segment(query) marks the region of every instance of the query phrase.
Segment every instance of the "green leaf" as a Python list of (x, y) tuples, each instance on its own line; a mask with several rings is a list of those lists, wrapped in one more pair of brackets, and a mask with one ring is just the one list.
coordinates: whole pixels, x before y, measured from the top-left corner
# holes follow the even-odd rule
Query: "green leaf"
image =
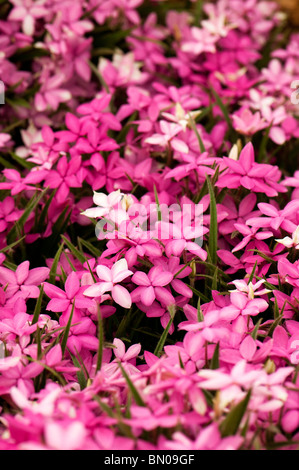
[(104, 45), (106, 46), (104, 47), (114, 47), (121, 41), (122, 41), (127, 38), (132, 31), (132, 29), (118, 29), (114, 31), (110, 31), (104, 34), (103, 33), (100, 35), (96, 34), (94, 41), (94, 47), (100, 47)]
[(29, 356), (27, 356), (27, 360), (31, 361), (29, 362), (34, 362), (38, 364), (48, 371), (55, 377), (56, 377), (62, 386), (66, 386), (67, 384), (67, 383), (63, 377), (63, 376), (47, 365), (45, 363), (38, 360), (36, 360)]
[(203, 0), (197, 0), (194, 7), (194, 23), (195, 25), (199, 25), (202, 18), (203, 12)]
[(204, 317), (201, 307), (200, 298), (198, 299), (197, 308), (197, 316), (198, 322), (200, 322), (204, 321)]
[(33, 324), (37, 323), (41, 310), (42, 301), (43, 297), (44, 291), (43, 285), (41, 285), (39, 297), (38, 297), (35, 308), (33, 316), (32, 323)]
[(251, 333), (252, 338), (255, 340), (257, 339), (258, 333), (258, 332), (260, 325), (261, 324), (263, 319), (261, 318), (260, 318), (254, 328), (252, 332)]
[(16, 246), (22, 241), (24, 240), (26, 236), (24, 234), (24, 236), (9, 245), (6, 246), (0, 250), (0, 253), (4, 253), (11, 250)]
[(56, 194), (57, 190), (57, 188), (56, 187), (49, 197), (44, 206), (40, 214), (40, 216), (37, 222), (36, 227), (36, 232), (42, 232), (43, 229), (46, 222), (47, 215), (48, 213), (49, 207), (53, 199)]
[(201, 154), (202, 153), (206, 152), (206, 148), (205, 147), (202, 139), (200, 135), (196, 126), (196, 124), (190, 112), (187, 114), (189, 115), (189, 119), (191, 126), (192, 129), (196, 135), (199, 144), (200, 150)]
[(263, 137), (261, 143), (259, 147), (259, 152), (256, 161), (259, 163), (261, 163), (266, 155), (266, 149), (269, 138), (270, 128), (271, 130), (271, 124), (266, 130), (263, 135)]
[(78, 238), (78, 243), (79, 245), (83, 245), (91, 254), (97, 258), (101, 256), (102, 252), (92, 245), (90, 242), (83, 239), (79, 237)]
[(217, 289), (218, 287), (218, 268), (216, 265), (216, 269), (215, 269), (212, 281), (212, 285), (211, 289), (214, 290), (219, 290)]
[(105, 81), (102, 75), (99, 71), (97, 67), (90, 61), (89, 60), (89, 65), (92, 71), (99, 81), (100, 83), (107, 93), (109, 93), (110, 92), (109, 87)]
[(55, 256), (53, 260), (53, 265), (52, 263), (51, 269), (49, 275), (49, 281), (51, 284), (55, 284), (56, 277), (57, 273), (57, 269), (61, 254), (64, 248), (64, 243), (62, 243), (57, 251)]
[(1, 155), (0, 157), (0, 162), (3, 167), (7, 169), (7, 168), (10, 169), (17, 169), (17, 167), (3, 157)]
[(220, 425), (220, 429), (222, 437), (225, 437), (236, 434), (240, 425), (242, 419), (246, 411), (250, 399), (251, 393), (250, 389), (243, 400), (233, 407), (231, 411), (227, 415), (224, 420)]
[(61, 237), (71, 252), (78, 261), (83, 264), (86, 262), (86, 258), (64, 235), (61, 235)]
[(214, 351), (213, 356), (211, 360), (210, 369), (216, 370), (214, 369), (219, 369), (219, 343), (217, 343), (217, 344)]
[(256, 269), (258, 262), (256, 261), (254, 266), (251, 272), (250, 276), (248, 280), (248, 284), (251, 283), (252, 283)]
[(137, 405), (145, 407), (146, 405), (143, 400), (141, 396), (136, 388), (125, 370), (122, 365), (120, 361), (118, 361), (118, 364), (121, 370), (122, 374), (126, 381), (134, 399)]
[(73, 302), (71, 313), (68, 320), (67, 325), (66, 325), (61, 345), (62, 354), (64, 355), (70, 330), (71, 326), (72, 319), (75, 306), (75, 299)]
[(73, 363), (79, 370), (76, 375), (77, 375), (78, 382), (81, 390), (85, 389), (87, 385), (87, 381), (83, 368), (80, 363), (76, 356), (70, 353)]
[(162, 214), (159, 201), (156, 185), (154, 183), (154, 190), (155, 200), (157, 208), (157, 211), (158, 221), (161, 221), (162, 219)]
[(24, 98), (18, 97), (14, 97), (11, 99), (6, 96), (5, 99), (6, 103), (15, 108), (20, 107), (24, 107), (28, 109), (30, 109), (31, 106), (30, 105)]
[(10, 151), (9, 153), (12, 158), (21, 166), (26, 169), (31, 169), (35, 167), (37, 166), (34, 163), (30, 162), (25, 159), (20, 157), (16, 154), (14, 152)]
[(192, 290), (193, 294), (194, 293), (205, 303), (209, 302), (210, 300), (206, 295), (199, 291), (197, 289), (190, 285), (187, 286)]
[(7, 236), (7, 239), (10, 243), (14, 241), (17, 235), (17, 233), (21, 233), (21, 229), (22, 230), (25, 223), (30, 215), (35, 209), (40, 201), (46, 193), (48, 191), (48, 187), (46, 189), (40, 192), (37, 196), (35, 195), (31, 198), (19, 220), (18, 220), (10, 231)]
[(154, 351), (154, 356), (155, 354), (158, 358), (159, 357), (164, 347), (165, 342), (169, 332), (169, 330), (173, 322), (174, 316), (175, 315), (170, 313), (170, 318), (168, 323), (162, 334), (158, 343)]
[(217, 104), (221, 110), (225, 120), (227, 123), (230, 131), (234, 132), (234, 131), (227, 107), (226, 107), (218, 94), (215, 89), (211, 87), (211, 90)]
[(216, 200), (214, 190), (208, 175), (206, 175), (206, 179), (210, 197), (210, 219), (209, 242), (209, 249), (210, 259), (212, 264), (216, 265), (217, 261), (218, 234), (217, 210)]
[(99, 344), (98, 348), (97, 357), (96, 371), (100, 370), (102, 366), (103, 353), (104, 347), (104, 329), (103, 320), (99, 304), (97, 306), (98, 327), (98, 336)]

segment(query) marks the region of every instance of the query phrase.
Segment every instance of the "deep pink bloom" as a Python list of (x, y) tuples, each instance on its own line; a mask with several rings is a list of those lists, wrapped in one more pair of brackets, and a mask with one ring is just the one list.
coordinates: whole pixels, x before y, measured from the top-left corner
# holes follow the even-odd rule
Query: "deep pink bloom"
[(224, 157), (223, 159), (229, 169), (220, 176), (220, 177), (215, 185), (221, 188), (237, 188), (242, 186), (251, 191), (264, 193), (269, 197), (273, 197), (278, 195), (278, 192), (285, 192), (284, 187), (278, 182), (281, 176), (281, 173), (277, 167), (267, 164), (259, 164), (254, 161), (254, 151), (252, 143), (248, 143), (241, 152), (238, 161), (231, 159), (233, 158)]
[(40, 291), (38, 286), (47, 279), (50, 269), (45, 267), (34, 268), (29, 271), (30, 261), (25, 261), (17, 267), (15, 272), (5, 267), (0, 266), (0, 282), (2, 286), (5, 286), (5, 292), (8, 299), (7, 305), (12, 305), (19, 296), (25, 299), (30, 298), (38, 298)]
[(151, 306), (156, 298), (163, 305), (169, 306), (175, 304), (175, 300), (173, 296), (165, 286), (169, 285), (173, 278), (173, 274), (170, 272), (164, 271), (161, 266), (153, 266), (147, 274), (141, 271), (137, 271), (132, 277), (132, 281), (139, 286), (131, 292), (132, 302), (141, 301), (146, 306)]

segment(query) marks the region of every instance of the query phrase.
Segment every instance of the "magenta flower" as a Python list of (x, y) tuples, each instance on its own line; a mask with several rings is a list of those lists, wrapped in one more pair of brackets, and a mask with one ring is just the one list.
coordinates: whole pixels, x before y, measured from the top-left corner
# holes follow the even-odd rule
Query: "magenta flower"
[(139, 286), (131, 294), (133, 302), (140, 301), (146, 306), (152, 305), (155, 299), (167, 306), (175, 304), (175, 300), (171, 293), (166, 287), (173, 279), (173, 274), (169, 272), (163, 270), (162, 266), (155, 266), (150, 269), (148, 274), (141, 271), (137, 271), (132, 277), (132, 281)]
[(98, 277), (100, 281), (89, 287), (85, 290), (84, 295), (86, 296), (95, 298), (100, 296), (107, 292), (111, 292), (111, 296), (115, 302), (125, 308), (130, 308), (132, 303), (131, 296), (127, 289), (118, 284), (134, 273), (128, 269), (127, 261), (124, 259), (120, 259), (115, 263), (111, 269), (104, 265), (97, 266), (96, 271)]
[(29, 270), (30, 265), (29, 261), (25, 261), (17, 267), (15, 272), (0, 265), (0, 282), (2, 286), (5, 286), (5, 292), (8, 299), (7, 305), (13, 305), (15, 301), (18, 297), (23, 297), (24, 299), (31, 298), (38, 298), (40, 291), (38, 286), (48, 277), (49, 272), (49, 268), (43, 267), (36, 268)]
[(86, 286), (80, 287), (80, 282), (76, 273), (72, 271), (67, 278), (65, 284), (65, 291), (56, 286), (52, 284), (45, 282), (44, 285), (44, 290), (47, 296), (51, 299), (47, 306), (47, 310), (54, 312), (60, 312), (62, 313), (67, 312), (68, 317), (72, 308), (73, 302), (75, 302), (75, 307), (78, 309), (92, 307), (93, 303), (90, 299), (86, 299), (83, 295)]
[(8, 196), (1, 202), (0, 203), (0, 232), (2, 232), (6, 230), (8, 226), (17, 221), (20, 217), (23, 211), (15, 208), (15, 202), (13, 198)]
[(0, 189), (9, 189), (12, 196), (20, 193), (25, 190), (42, 190), (35, 185), (44, 180), (47, 173), (45, 170), (32, 171), (27, 175), (23, 178), (17, 170), (13, 169), (4, 169), (2, 174), (6, 177), (6, 181), (0, 183)]
[(251, 191), (264, 193), (269, 197), (274, 197), (278, 195), (278, 192), (285, 192), (285, 188), (277, 181), (281, 178), (281, 173), (277, 167), (272, 165), (255, 163), (254, 158), (254, 150), (252, 144), (248, 143), (241, 152), (238, 160), (236, 161), (231, 158), (225, 157), (223, 159), (229, 169), (221, 175), (216, 184), (219, 188), (237, 188), (242, 186)]
[(77, 188), (81, 187), (84, 179), (85, 171), (81, 164), (81, 156), (73, 156), (69, 163), (66, 156), (62, 156), (59, 161), (57, 165), (57, 169), (50, 170), (46, 176), (45, 181), (45, 186), (51, 188), (58, 188), (56, 195), (57, 201), (62, 202), (67, 198), (69, 194), (70, 188)]
[(227, 307), (222, 308), (220, 314), (220, 319), (224, 320), (229, 321), (236, 319), (239, 315), (246, 316), (255, 316), (264, 311), (268, 309), (268, 302), (263, 299), (252, 299), (243, 293), (238, 291), (235, 291), (230, 294), (231, 305)]

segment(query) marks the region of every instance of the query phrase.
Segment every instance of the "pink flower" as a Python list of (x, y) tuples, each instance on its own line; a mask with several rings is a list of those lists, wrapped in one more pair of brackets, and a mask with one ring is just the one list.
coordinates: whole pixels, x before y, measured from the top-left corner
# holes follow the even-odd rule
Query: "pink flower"
[(213, 423), (200, 430), (195, 440), (191, 440), (183, 432), (175, 432), (172, 437), (172, 441), (162, 440), (160, 448), (164, 450), (182, 450), (187, 451), (210, 450), (238, 450), (244, 439), (240, 436), (232, 436), (221, 438), (220, 432), (216, 423)]
[(52, 188), (58, 188), (56, 195), (57, 202), (65, 201), (68, 196), (70, 188), (80, 188), (84, 179), (85, 171), (81, 166), (82, 161), (80, 156), (73, 156), (69, 163), (66, 156), (62, 156), (59, 161), (57, 165), (57, 169), (50, 170), (46, 176), (45, 181), (45, 186)]
[(43, 267), (35, 268), (29, 271), (30, 261), (25, 261), (17, 267), (15, 272), (0, 265), (0, 282), (2, 286), (6, 286), (5, 292), (8, 299), (7, 305), (13, 305), (15, 301), (19, 296), (25, 299), (30, 298), (38, 298), (40, 291), (38, 286), (48, 277), (49, 272), (49, 268)]
[(225, 157), (223, 159), (229, 169), (221, 175), (216, 184), (219, 188), (237, 188), (242, 186), (251, 191), (264, 193), (269, 197), (274, 197), (278, 195), (278, 192), (285, 192), (285, 188), (277, 182), (280, 179), (281, 173), (277, 167), (267, 164), (259, 164), (254, 161), (254, 151), (252, 143), (248, 143), (241, 152), (238, 160), (236, 161), (231, 158)]
[(47, 71), (48, 76), (41, 80), (42, 84), (39, 90), (36, 94), (34, 98), (35, 106), (38, 112), (43, 112), (47, 110), (52, 110), (56, 111), (58, 108), (60, 103), (68, 102), (72, 97), (71, 92), (62, 86), (64, 86), (65, 78), (63, 74), (56, 74), (51, 77)]
[(261, 299), (252, 299), (248, 298), (248, 296), (241, 292), (231, 292), (230, 297), (231, 305), (227, 307), (222, 308), (220, 314), (220, 319), (224, 320), (229, 321), (236, 319), (239, 315), (248, 316), (255, 316), (264, 311), (268, 308), (268, 301)]
[(121, 376), (123, 376), (119, 367), (119, 362), (121, 362), (122, 367), (130, 374), (135, 374), (140, 372), (136, 367), (136, 358), (140, 352), (141, 348), (141, 344), (135, 344), (129, 347), (126, 352), (124, 342), (117, 338), (114, 338), (113, 343), (114, 346), (113, 351), (115, 358), (113, 361), (108, 364), (105, 364), (103, 367), (104, 372), (110, 376), (115, 374)]
[(239, 112), (232, 115), (233, 123), (234, 128), (240, 133), (248, 136), (254, 134), (258, 131), (268, 126), (267, 122), (262, 118), (259, 112), (253, 113), (247, 108), (242, 108)]
[(84, 448), (84, 442), (87, 435), (87, 430), (82, 422), (78, 420), (73, 420), (65, 419), (65, 421), (50, 421), (46, 423), (45, 428), (45, 442), (49, 449), (58, 450), (78, 450)]
[(11, 0), (14, 6), (9, 15), (10, 20), (18, 21), (22, 21), (22, 26), (23, 32), (29, 36), (33, 36), (35, 29), (35, 19), (43, 18), (48, 15), (48, 10), (45, 6), (46, 0), (39, 0), (35, 1), (31, 0)]
[(165, 288), (173, 279), (173, 274), (169, 272), (163, 270), (162, 266), (155, 266), (150, 269), (148, 274), (141, 271), (136, 271), (132, 278), (132, 282), (140, 286), (131, 293), (132, 299), (135, 302), (141, 301), (145, 306), (149, 306), (153, 304), (154, 300), (156, 299), (166, 306), (175, 304), (175, 300), (170, 291)]
[(8, 226), (17, 221), (20, 217), (23, 211), (19, 210), (15, 208), (15, 202), (13, 198), (8, 196), (1, 202), (0, 203), (0, 232), (2, 232), (6, 230)]
[(158, 145), (164, 147), (164, 148), (168, 146), (168, 144), (175, 150), (181, 153), (185, 154), (189, 152), (189, 149), (186, 143), (181, 139), (175, 137), (182, 129), (179, 124), (172, 123), (162, 120), (160, 124), (161, 133), (157, 133), (145, 139), (145, 143), (153, 145)]
[(70, 314), (74, 300), (75, 302), (75, 307), (79, 309), (84, 308), (92, 307), (93, 303), (90, 299), (86, 299), (83, 295), (83, 293), (86, 287), (80, 287), (80, 282), (76, 273), (73, 270), (68, 276), (65, 283), (65, 291), (56, 286), (52, 284), (45, 282), (44, 285), (44, 290), (47, 296), (51, 299), (47, 306), (47, 310), (55, 312), (60, 312), (62, 313), (67, 312), (67, 316)]
[(93, 201), (98, 207), (88, 209), (80, 214), (91, 218), (98, 218), (107, 216), (110, 212), (121, 200), (123, 196), (119, 190), (113, 192), (108, 195), (94, 191)]
[(107, 292), (111, 292), (112, 297), (115, 302), (125, 308), (130, 308), (132, 303), (130, 294), (127, 289), (118, 284), (129, 276), (134, 273), (128, 269), (127, 261), (125, 259), (121, 259), (115, 263), (110, 270), (107, 266), (101, 265), (97, 266), (96, 271), (98, 277), (100, 281), (89, 287), (85, 290), (84, 295), (90, 297), (99, 297)]

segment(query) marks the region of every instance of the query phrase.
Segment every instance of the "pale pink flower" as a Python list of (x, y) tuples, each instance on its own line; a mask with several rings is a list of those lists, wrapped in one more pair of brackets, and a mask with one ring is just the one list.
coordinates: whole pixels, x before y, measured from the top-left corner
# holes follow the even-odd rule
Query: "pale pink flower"
[(121, 200), (123, 196), (120, 190), (118, 190), (113, 192), (108, 195), (94, 191), (93, 201), (98, 207), (88, 209), (80, 214), (91, 218), (98, 218), (107, 216), (110, 212)]
[(29, 36), (33, 36), (35, 31), (35, 20), (47, 16), (49, 12), (45, 5), (47, 0), (12, 0), (11, 2), (14, 6), (9, 15), (10, 20), (18, 21), (22, 21), (22, 28), (24, 33)]
[(254, 134), (260, 130), (268, 126), (267, 122), (261, 117), (259, 112), (253, 113), (247, 108), (242, 108), (239, 112), (232, 115), (233, 125), (236, 130), (240, 133), (248, 136)]
[(121, 282), (129, 276), (134, 273), (128, 269), (127, 261), (124, 259), (120, 259), (113, 265), (111, 269), (104, 265), (97, 266), (96, 271), (98, 277), (100, 281), (87, 288), (84, 292), (84, 295), (90, 297), (99, 297), (107, 292), (111, 292), (112, 297), (115, 302), (125, 308), (130, 308), (132, 303), (131, 296), (127, 289), (119, 284)]

